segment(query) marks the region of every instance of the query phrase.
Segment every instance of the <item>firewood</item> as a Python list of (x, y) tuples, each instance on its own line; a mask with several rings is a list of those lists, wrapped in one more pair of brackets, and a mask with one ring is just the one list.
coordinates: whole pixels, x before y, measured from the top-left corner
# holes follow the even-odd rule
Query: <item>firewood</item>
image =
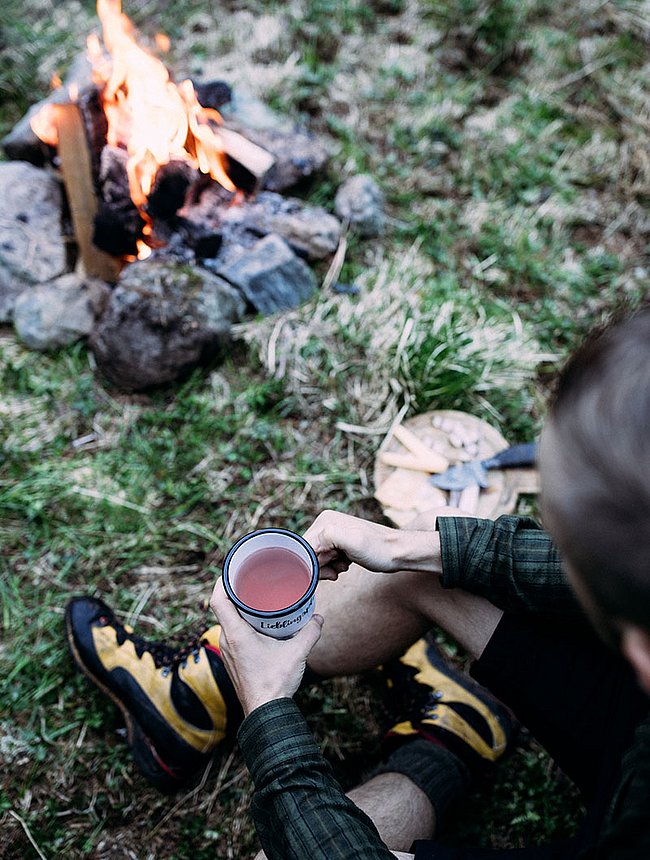
[(392, 434), (415, 458), (428, 464), (427, 471), (436, 472), (443, 472), (449, 465), (447, 458), (436, 452), (425, 444), (410, 430), (400, 424), (396, 424), (392, 429)]
[(61, 170), (71, 212), (75, 235), (79, 250), (81, 267), (87, 276), (99, 278), (112, 284), (117, 281), (123, 264), (120, 260), (97, 248), (92, 241), (93, 223), (98, 207), (93, 178), (92, 167), (84, 125), (80, 111), (77, 105), (70, 103), (57, 106), (58, 148)]
[(445, 471), (446, 467), (442, 465), (442, 461), (439, 455), (432, 451), (427, 456), (389, 451), (381, 451), (378, 456), (381, 462), (388, 466), (416, 471), (431, 473), (437, 473)]
[(230, 161), (228, 172), (229, 176), (236, 185), (249, 193), (255, 193), (261, 186), (264, 178), (275, 162), (275, 158), (268, 151), (253, 143), (237, 132), (224, 127), (219, 127), (219, 134), (224, 150)]

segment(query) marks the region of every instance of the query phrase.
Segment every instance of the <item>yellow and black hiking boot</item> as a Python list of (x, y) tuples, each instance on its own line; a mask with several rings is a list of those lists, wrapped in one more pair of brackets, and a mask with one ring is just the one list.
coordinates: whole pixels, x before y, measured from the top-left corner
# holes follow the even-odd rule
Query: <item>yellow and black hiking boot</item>
[(485, 688), (447, 663), (429, 636), (417, 641), (401, 658), (389, 662), (383, 668), (393, 712), (398, 720), (387, 733), (386, 744), (387, 749), (408, 738), (420, 737), (442, 745), (460, 757), (468, 766), (479, 769), (496, 761), (509, 749), (517, 733), (518, 725), (514, 715)]
[(86, 676), (120, 708), (126, 724), (128, 739), (136, 764), (146, 778), (162, 793), (172, 793), (200, 776), (219, 743), (228, 735), (234, 735), (241, 719), (240, 706), (220, 656), (219, 645), (220, 627), (214, 626), (184, 647), (177, 649), (163, 643), (151, 642), (133, 634), (132, 630), (117, 619), (111, 609), (102, 601), (88, 597), (76, 597), (69, 602), (65, 611), (67, 640), (73, 659)]

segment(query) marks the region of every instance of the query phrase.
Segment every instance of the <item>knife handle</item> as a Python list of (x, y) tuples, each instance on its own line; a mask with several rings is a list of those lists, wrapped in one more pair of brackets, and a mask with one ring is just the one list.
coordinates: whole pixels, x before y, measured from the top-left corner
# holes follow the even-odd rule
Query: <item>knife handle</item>
[(487, 469), (531, 466), (535, 465), (537, 456), (537, 443), (533, 442), (514, 445), (498, 453), (492, 457), (481, 461), (483, 466)]

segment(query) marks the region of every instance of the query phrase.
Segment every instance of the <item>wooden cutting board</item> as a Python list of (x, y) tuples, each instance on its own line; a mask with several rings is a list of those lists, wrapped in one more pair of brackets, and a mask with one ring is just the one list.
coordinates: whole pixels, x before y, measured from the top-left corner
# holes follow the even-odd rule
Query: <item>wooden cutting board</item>
[[(449, 507), (450, 494), (429, 484), (430, 473), (391, 466), (381, 461), (381, 452), (408, 453), (404, 445), (389, 432), (383, 441), (375, 457), (374, 476), (375, 497), (379, 502), (386, 517), (399, 527), (420, 528), (433, 527), (436, 514), (444, 513), (440, 508)], [(453, 410), (437, 410), (418, 415), (405, 420), (402, 425), (415, 434), (422, 443), (447, 459), (451, 465), (474, 459), (485, 459), (508, 447), (509, 443), (499, 431), (483, 420), (467, 413)], [(536, 468), (519, 468), (488, 471), (488, 488), (480, 489), (475, 485), (463, 491), (457, 504), (458, 508), (474, 516), (490, 519), (515, 511), (519, 494), (534, 494), (539, 492), (539, 477)]]

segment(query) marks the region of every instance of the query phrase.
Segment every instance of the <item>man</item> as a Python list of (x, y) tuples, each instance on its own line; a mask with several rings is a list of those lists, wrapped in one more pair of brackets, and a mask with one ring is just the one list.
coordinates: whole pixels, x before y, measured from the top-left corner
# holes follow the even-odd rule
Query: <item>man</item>
[[(439, 517), (436, 533), (396, 530), (334, 512), (323, 512), (304, 535), (318, 555), (324, 580), (318, 587), (317, 616), (291, 640), (276, 641), (256, 633), (239, 617), (217, 581), (211, 604), (221, 624), (195, 652), (210, 662), (212, 682), (201, 687), (173, 656), (170, 688), (145, 671), (147, 716), (132, 694), (135, 665), (156, 663), (148, 645), (127, 631), (108, 613), (100, 623), (89, 602), (73, 602), (67, 612), (68, 634), (78, 663), (119, 702), (133, 723), (133, 753), (147, 743), (156, 773), (175, 768), (163, 759), (178, 742), (178, 713), (192, 723), (201, 705), (205, 731), (213, 730), (234, 697), (222, 670), (225, 664), (245, 716), (237, 737), (255, 783), (252, 813), (268, 860), (299, 858), (392, 858), (415, 850), (415, 859), (496, 857), (495, 852), (443, 847), (434, 837), (450, 803), (460, 797), (476, 764), (497, 760), (514, 731), (512, 715), (491, 694), (496, 694), (533, 733), (580, 788), (589, 811), (579, 835), (567, 844), (499, 854), (525, 857), (650, 858), (650, 715), (650, 488), (650, 310), (646, 309), (589, 341), (566, 367), (540, 444), (543, 518), (554, 540), (532, 520), (505, 516), (494, 522), (465, 517)], [(346, 797), (334, 779), (292, 698), (308, 661), (311, 676), (354, 673), (383, 663), (405, 707), (391, 734), (394, 745), (380, 771)], [(433, 627), (441, 627), (473, 656), (472, 682), (446, 668), (424, 635)], [(173, 716), (177, 723), (167, 738), (155, 728)]]

